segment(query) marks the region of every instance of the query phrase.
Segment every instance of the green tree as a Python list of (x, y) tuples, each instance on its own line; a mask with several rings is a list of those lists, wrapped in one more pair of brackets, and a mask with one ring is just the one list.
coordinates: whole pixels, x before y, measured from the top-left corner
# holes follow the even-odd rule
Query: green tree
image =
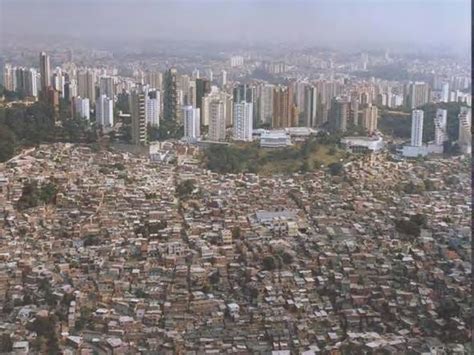
[(272, 256), (265, 256), (262, 261), (263, 269), (271, 271), (275, 269), (276, 265), (275, 258)]
[(435, 190), (435, 184), (433, 183), (434, 182), (428, 179), (426, 179), (422, 182), (424, 183), (424, 187), (426, 191), (431, 191)]
[(399, 219), (401, 220), (395, 220), (395, 226), (397, 231), (403, 234), (410, 236), (418, 237), (420, 235), (421, 231), (420, 226), (416, 223), (410, 220)]
[(13, 342), (9, 333), (3, 333), (0, 337), (0, 353), (8, 353), (12, 351), (13, 349)]
[(288, 265), (292, 263), (293, 263), (294, 258), (293, 257), (290, 253), (286, 252), (284, 252), (281, 254), (281, 258), (283, 262), (284, 263)]
[(241, 239), (241, 228), (239, 226), (235, 226), (234, 228), (233, 226), (231, 233), (232, 231), (232, 237), (234, 240)]
[(220, 279), (220, 274), (218, 270), (217, 271), (210, 274), (209, 278), (209, 282), (213, 285), (215, 285), (219, 283)]
[(338, 176), (342, 174), (344, 169), (343, 165), (340, 163), (333, 163), (328, 166), (328, 167), (330, 174), (334, 176)]
[(176, 193), (178, 197), (183, 198), (187, 197), (194, 191), (195, 187), (195, 181), (191, 179), (187, 179), (179, 183), (176, 188)]
[(38, 195), (38, 191), (37, 182), (33, 180), (25, 183), (22, 190), (22, 194), (17, 202), (16, 206), (18, 210), (23, 210), (37, 206), (39, 202)]
[(406, 194), (421, 194), (424, 190), (425, 185), (418, 185), (410, 181), (410, 182), (404, 185), (403, 190)]
[(16, 136), (13, 131), (10, 130), (6, 125), (0, 124), (0, 162), (4, 162), (11, 158), (14, 154), (17, 146), (17, 140)]
[(55, 203), (56, 200), (56, 196), (58, 192), (58, 188), (56, 184), (50, 182), (41, 186), (40, 191), (39, 189), (38, 196), (39, 200), (46, 204)]
[(311, 170), (310, 165), (307, 159), (305, 159), (301, 165), (300, 171), (303, 173), (309, 172)]
[(42, 338), (44, 340), (38, 342), (38, 346), (42, 347), (41, 352), (51, 354), (60, 354), (58, 340), (56, 332), (56, 326), (57, 320), (54, 315), (50, 315), (46, 317), (36, 317), (32, 323), (27, 326), (28, 329), (37, 333), (38, 338)]
[(426, 227), (427, 225), (427, 216), (423, 214), (417, 214), (410, 217), (410, 221), (421, 227)]
[(129, 100), (129, 96), (127, 93), (123, 92), (124, 93), (119, 93), (117, 96), (117, 101), (115, 105), (115, 109), (118, 111), (122, 111), (122, 113), (126, 114), (130, 114), (130, 107)]
[(445, 320), (455, 316), (459, 316), (460, 308), (458, 304), (453, 298), (449, 297), (441, 300), (440, 304), (437, 309), (438, 314)]

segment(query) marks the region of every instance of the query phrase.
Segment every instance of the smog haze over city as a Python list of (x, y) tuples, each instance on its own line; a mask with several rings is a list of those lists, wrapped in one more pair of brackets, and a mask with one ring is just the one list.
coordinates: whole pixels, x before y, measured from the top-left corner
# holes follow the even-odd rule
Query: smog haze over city
[(471, 4), (465, 0), (0, 0), (0, 354), (108, 355), (131, 354), (347, 355), (352, 354), (473, 354), (472, 271), (472, 115)]
[(382, 46), (408, 46), (412, 49), (417, 46), (423, 49), (434, 47), (438, 50), (442, 47), (467, 51), (470, 47), (470, 1), (464, 0), (298, 0), (140, 0), (68, 0), (2, 0), (1, 8), (2, 16), (1, 30), (4, 36), (11, 34), (25, 36), (67, 36), (75, 38), (94, 39), (98, 41), (113, 40), (118, 41), (167, 40), (217, 42), (229, 42), (243, 44), (268, 43), (288, 43), (296, 46), (309, 45), (356, 48), (361, 46), (373, 49)]

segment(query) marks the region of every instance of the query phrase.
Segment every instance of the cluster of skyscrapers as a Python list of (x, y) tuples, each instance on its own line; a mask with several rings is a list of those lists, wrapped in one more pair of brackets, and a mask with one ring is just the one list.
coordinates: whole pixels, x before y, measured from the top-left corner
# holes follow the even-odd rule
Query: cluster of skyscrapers
[[(50, 57), (42, 51), (39, 58), (39, 73), (35, 68), (13, 67), (7, 63), (4, 68), (4, 85), (7, 90), (20, 92), (27, 96), (47, 101), (57, 109), (60, 99), (71, 101), (72, 115), (90, 119), (93, 112), (98, 127), (114, 127), (114, 111), (119, 94), (129, 99), (133, 143), (143, 145), (148, 143), (148, 126), (160, 127), (160, 120), (168, 120), (184, 126), (184, 138), (192, 142), (203, 138), (212, 141), (223, 141), (229, 139), (244, 141), (252, 141), (252, 131), (256, 128), (282, 129), (292, 127), (323, 128), (332, 132), (345, 132), (357, 127), (363, 128), (370, 136), (377, 131), (379, 112), (378, 107), (405, 107), (413, 110), (412, 146), (421, 146), (419, 128), (424, 116), (418, 109), (433, 99), (437, 95), (439, 103), (462, 99), (460, 90), (450, 92), (450, 87), (461, 88), (466, 85), (462, 77), (447, 81), (438, 80), (431, 85), (424, 82), (409, 82), (403, 85), (381, 84), (373, 80), (365, 81), (347, 79), (322, 78), (314, 80), (302, 79), (289, 80), (284, 84), (273, 84), (260, 80), (248, 80), (241, 82), (229, 78), (226, 69), (215, 75), (211, 69), (206, 70), (203, 78), (197, 68), (189, 75), (172, 68), (165, 71), (134, 69), (133, 78), (119, 76), (116, 69), (81, 68), (69, 62), (51, 70)], [(437, 134), (434, 140), (439, 146), (445, 137), (445, 116), (436, 117)], [(261, 63), (268, 72), (283, 72), (287, 69), (283, 63)], [(230, 60), (230, 69), (244, 67), (245, 59), (241, 56), (232, 56)], [(362, 54), (362, 67), (369, 60)]]
[[(444, 143), (449, 140), (448, 131), (447, 109), (437, 109), (435, 115), (432, 119), (434, 124), (434, 141), (423, 143), (423, 138), (425, 114), (423, 110), (416, 109), (412, 111), (411, 124), (411, 134), (410, 145), (404, 147), (403, 152), (404, 156), (424, 156), (433, 153), (443, 153), (444, 149)], [(467, 154), (471, 154), (471, 142), (472, 138), (471, 129), (471, 107), (462, 106), (458, 115), (458, 122), (459, 126), (457, 143), (461, 152)]]

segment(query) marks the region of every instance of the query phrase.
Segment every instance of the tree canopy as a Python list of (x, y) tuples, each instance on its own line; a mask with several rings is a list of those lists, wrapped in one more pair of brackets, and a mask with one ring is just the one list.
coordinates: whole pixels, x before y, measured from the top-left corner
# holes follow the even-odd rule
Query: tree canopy
[(90, 122), (82, 118), (76, 117), (71, 117), (70, 104), (63, 99), (60, 103), (59, 118), (60, 125), (55, 123), (54, 114), (52, 107), (44, 102), (36, 102), (28, 106), (24, 105), (15, 105), (11, 107), (0, 109), (0, 162), (10, 159), (15, 153), (18, 148), (26, 146), (32, 146), (44, 143), (54, 142), (90, 143), (96, 141), (96, 134)]

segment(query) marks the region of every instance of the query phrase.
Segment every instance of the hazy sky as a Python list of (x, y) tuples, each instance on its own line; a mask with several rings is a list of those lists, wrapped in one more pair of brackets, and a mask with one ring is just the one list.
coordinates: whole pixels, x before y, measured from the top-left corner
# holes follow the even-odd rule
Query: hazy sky
[(37, 34), (61, 34), (85, 37), (97, 36), (116, 39), (161, 38), (181, 40), (240, 41), (294, 41), (300, 43), (327, 45), (331, 43), (368, 44), (409, 42), (415, 44), (448, 44), (465, 48), (470, 48), (471, 19), (470, 0), (171, 0), (0, 0), (0, 21), (1, 37), (13, 32), (22, 35)]

